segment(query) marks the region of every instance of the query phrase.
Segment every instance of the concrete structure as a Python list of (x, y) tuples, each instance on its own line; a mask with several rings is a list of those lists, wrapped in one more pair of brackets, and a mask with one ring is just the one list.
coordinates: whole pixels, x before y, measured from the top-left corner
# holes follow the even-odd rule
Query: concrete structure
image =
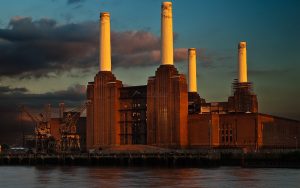
[(246, 148), (252, 150), (256, 150), (262, 148), (287, 148), (294, 149), (298, 147), (298, 139), (300, 135), (300, 123), (299, 121), (258, 113), (228, 113), (226, 114), (194, 114), (189, 116), (189, 140), (190, 148)]
[(250, 112), (254, 113), (258, 112), (258, 102), (256, 94), (253, 91), (253, 84), (250, 82), (248, 82), (247, 73), (247, 59), (246, 42), (240, 42), (238, 46), (238, 79), (233, 82), (232, 87), (232, 94), (233, 95), (228, 98), (228, 111), (231, 112)]
[(187, 83), (184, 75), (178, 73), (177, 69), (172, 65), (161, 65), (157, 70), (155, 76), (148, 79), (147, 90), (147, 144), (165, 147), (173, 147), (178, 148), (187, 147), (188, 143), (187, 136), (188, 138), (187, 127), (188, 103)]
[(173, 65), (173, 32), (172, 13), (172, 3), (170, 2), (163, 2), (161, 6), (161, 64), (164, 65)]
[(232, 97), (231, 95), (228, 99), (228, 112), (250, 112), (254, 113), (258, 112), (258, 102), (257, 95), (254, 93), (252, 88), (253, 86), (251, 82), (244, 82), (240, 83), (236, 80), (235, 80), (232, 85)]
[[(92, 146), (96, 148), (104, 147), (112, 145), (120, 145), (120, 129), (119, 124), (120, 118), (119, 109), (120, 109), (119, 105), (120, 90), (119, 90), (122, 86), (122, 82), (116, 79), (116, 78), (111, 72), (107, 71), (101, 71), (95, 76), (94, 80), (93, 91), (94, 95), (87, 99), (93, 101), (90, 106), (88, 111), (92, 112), (93, 121), (92, 128), (90, 127), (88, 128), (93, 130), (93, 139)], [(92, 93), (92, 91), (88, 91), (88, 93)], [(90, 123), (89, 114), (88, 116), (87, 115)]]
[(207, 103), (202, 101), (200, 111), (202, 113), (231, 113), (235, 112), (240, 113), (240, 112), (249, 113), (258, 113), (258, 100), (256, 95), (253, 90), (253, 86), (252, 82), (248, 82), (247, 73), (246, 42), (240, 42), (238, 45), (238, 78), (233, 81), (232, 86), (232, 94), (228, 97), (228, 101), (224, 102), (215, 102)]
[(162, 26), (161, 24), (162, 36), (162, 49), (161, 51), (162, 57), (161, 61), (162, 63), (155, 73), (155, 76), (148, 79), (147, 90), (147, 144), (165, 147), (171, 147), (178, 148), (187, 147), (188, 143), (187, 123), (188, 105), (187, 82), (184, 74), (179, 74), (173, 63), (173, 41), (172, 18), (172, 2), (163, 2), (161, 12)]
[(97, 148), (106, 147), (112, 145), (120, 145), (120, 129), (119, 124), (120, 120), (119, 107), (120, 88), (122, 87), (122, 82), (116, 79), (116, 77), (112, 74), (111, 69), (111, 63), (110, 28), (110, 20), (109, 13), (100, 13), (100, 21), (101, 25), (100, 32), (100, 70), (94, 78), (94, 82), (90, 82), (87, 88), (87, 99), (92, 101), (87, 110), (87, 138), (92, 134), (92, 138), (88, 138), (88, 148)]
[(218, 130), (218, 126), (219, 116), (218, 114), (214, 114), (208, 113), (206, 114), (190, 114), (188, 120), (189, 140), (189, 148), (209, 148), (218, 147), (219, 145), (219, 134), (214, 130)]
[(206, 102), (205, 101), (205, 100), (200, 98), (200, 96), (197, 92), (197, 82), (196, 55), (197, 57), (196, 49), (194, 48), (189, 48), (188, 51), (188, 94), (188, 113), (191, 114), (196, 113), (200, 113), (201, 109), (201, 104)]
[(100, 71), (111, 71), (111, 47), (110, 28), (110, 14), (107, 12), (102, 12), (100, 15), (100, 39), (99, 37), (100, 43), (100, 58), (99, 56), (100, 64)]
[(247, 57), (246, 42), (240, 42), (238, 45), (238, 79), (239, 83), (241, 83), (248, 82), (247, 77)]
[(189, 77), (188, 84), (188, 91), (191, 92), (197, 92), (197, 83), (196, 66), (196, 49), (194, 48), (189, 48), (188, 51), (188, 79)]
[(238, 44), (238, 76), (232, 85), (232, 95), (224, 102), (207, 102), (198, 95), (196, 75), (196, 49), (189, 49), (189, 88), (185, 75), (179, 73), (173, 63), (173, 40), (172, 17), (172, 2), (163, 2), (161, 9), (161, 64), (157, 69), (154, 76), (148, 78), (147, 85), (124, 87), (120, 81), (111, 73), (111, 59), (109, 25), (109, 13), (101, 13), (100, 58), (100, 70), (95, 77), (93, 82), (89, 82), (87, 88), (87, 99), (92, 101), (87, 108), (86, 129), (86, 137), (87, 149), (113, 148), (123, 145), (144, 144), (168, 148), (245, 148), (252, 149), (280, 147), (291, 148), (298, 147), (298, 138), (300, 138), (300, 122), (283, 118), (258, 113), (258, 102), (257, 97), (253, 90), (253, 84), (247, 80), (246, 41)]

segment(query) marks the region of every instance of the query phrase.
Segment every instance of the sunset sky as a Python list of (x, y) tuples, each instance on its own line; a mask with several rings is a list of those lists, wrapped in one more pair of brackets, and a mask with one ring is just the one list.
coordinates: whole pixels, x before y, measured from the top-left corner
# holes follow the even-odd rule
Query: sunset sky
[[(85, 87), (88, 81), (92, 81), (98, 70), (99, 18), (99, 12), (109, 11), (111, 15), (112, 45), (112, 69), (117, 78), (127, 85), (146, 85), (148, 77), (154, 75), (156, 69), (160, 63), (159, 53), (160, 49), (160, 12), (161, 0), (38, 0), (0, 0), (0, 112), (0, 133), (10, 132), (19, 130), (14, 120), (17, 114), (17, 107), (23, 103), (32, 108), (43, 108), (43, 104), (51, 103), (53, 107), (57, 107), (59, 102), (64, 101), (69, 107), (80, 105), (85, 98)], [(237, 45), (239, 41), (247, 41), (248, 65), (248, 80), (254, 83), (254, 91), (258, 96), (260, 112), (296, 119), (300, 120), (300, 23), (300, 0), (194, 0), (173, 0), (173, 22), (175, 35), (175, 66), (183, 73), (187, 73), (187, 48), (197, 48), (198, 57), (197, 66), (198, 92), (207, 101), (226, 101), (231, 92), (231, 84), (237, 75)], [(2, 135), (0, 143), (5, 139)]]

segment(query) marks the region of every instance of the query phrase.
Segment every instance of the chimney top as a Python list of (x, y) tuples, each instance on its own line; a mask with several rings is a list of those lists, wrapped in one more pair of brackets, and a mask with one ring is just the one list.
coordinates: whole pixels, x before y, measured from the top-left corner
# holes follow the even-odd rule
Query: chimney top
[(246, 42), (244, 41), (240, 42), (239, 42), (238, 46), (239, 50), (241, 48), (245, 48), (246, 46)]
[(162, 5), (165, 6), (172, 5), (172, 2), (162, 2)]
[(110, 17), (110, 13), (108, 12), (101, 12), (100, 15), (100, 17)]

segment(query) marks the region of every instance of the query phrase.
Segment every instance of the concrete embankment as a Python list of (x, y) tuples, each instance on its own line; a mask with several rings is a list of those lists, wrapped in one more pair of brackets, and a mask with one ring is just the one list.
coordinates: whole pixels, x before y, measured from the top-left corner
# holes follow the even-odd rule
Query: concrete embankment
[(112, 152), (113, 151), (105, 152), (101, 152), (90, 154), (65, 154), (47, 155), (21, 154), (17, 155), (5, 154), (0, 154), (0, 165), (69, 165), (114, 166), (151, 166), (174, 167), (208, 167), (231, 166), (239, 166), (249, 168), (256, 167), (279, 168), (277, 167), (292, 168), (300, 168), (300, 151), (261, 152), (254, 152), (248, 153), (225, 151), (212, 150), (202, 151), (192, 151), (180, 151), (140, 152), (130, 152), (126, 151)]
[(0, 164), (3, 165), (87, 165), (110, 166), (163, 166), (170, 167), (174, 166), (195, 167), (214, 167), (219, 166), (219, 162), (220, 160), (218, 155), (214, 154), (202, 155), (204, 154), (192, 154), (184, 153), (186, 154), (170, 153), (141, 154), (131, 153), (112, 153), (108, 154), (97, 154), (89, 155), (85, 154), (79, 155), (16, 155), (12, 156), (8, 155), (2, 155), (0, 158)]
[(271, 168), (300, 168), (300, 151), (293, 151), (285, 152), (287, 151), (282, 151), (280, 152), (271, 152), (251, 153), (245, 154), (241, 160), (241, 164), (243, 167), (254, 168), (258, 167)]

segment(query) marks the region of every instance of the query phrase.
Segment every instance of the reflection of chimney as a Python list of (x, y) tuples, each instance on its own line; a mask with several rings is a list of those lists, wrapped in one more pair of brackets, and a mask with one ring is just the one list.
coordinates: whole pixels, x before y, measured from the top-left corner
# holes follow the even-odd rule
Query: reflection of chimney
[(110, 31), (110, 14), (107, 12), (103, 12), (101, 13), (100, 14), (100, 55), (99, 59), (100, 63), (100, 71), (111, 71), (111, 50)]
[(194, 48), (189, 48), (188, 51), (188, 76), (189, 80), (188, 85), (189, 92), (197, 92), (197, 86), (196, 69), (196, 49)]
[(162, 65), (173, 65), (173, 35), (172, 16), (172, 3), (170, 2), (163, 2), (161, 8), (161, 61)]
[(238, 82), (240, 83), (247, 82), (247, 55), (246, 46), (246, 42), (240, 42), (238, 46)]

